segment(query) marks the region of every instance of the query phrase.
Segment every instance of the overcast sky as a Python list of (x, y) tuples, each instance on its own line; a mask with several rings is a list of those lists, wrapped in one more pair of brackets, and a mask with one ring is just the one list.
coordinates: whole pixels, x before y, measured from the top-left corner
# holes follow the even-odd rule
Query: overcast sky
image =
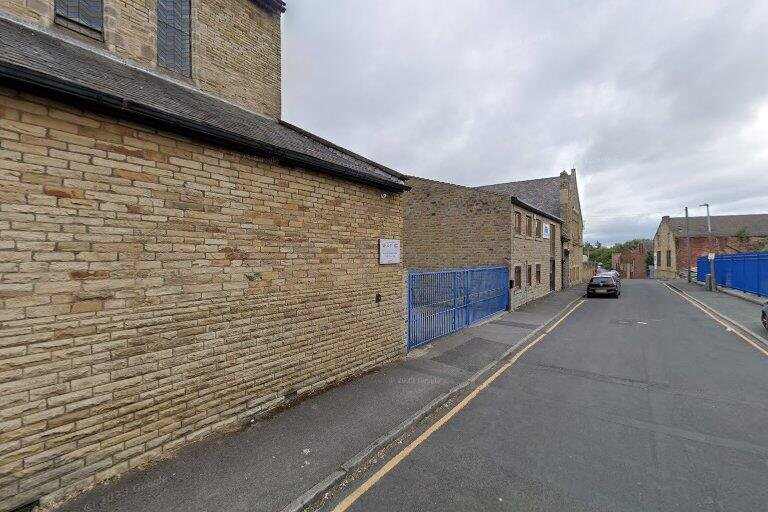
[(713, 214), (768, 212), (768, 1), (706, 2), (519, 1), (510, 0), (290, 0), (283, 21), (283, 118), (402, 172), (468, 186), (556, 175), (562, 169), (577, 167), (587, 239), (606, 243), (653, 235), (662, 214), (680, 215), (683, 206), (711, 202)]

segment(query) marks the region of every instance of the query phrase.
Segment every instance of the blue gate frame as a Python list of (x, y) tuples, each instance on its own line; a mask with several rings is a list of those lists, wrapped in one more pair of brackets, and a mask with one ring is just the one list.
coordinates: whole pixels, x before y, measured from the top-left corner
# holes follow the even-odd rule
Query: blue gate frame
[(410, 273), (408, 279), (408, 314), (409, 320), (408, 347), (413, 348), (445, 335), (458, 331), (498, 312), (506, 310), (509, 305), (509, 269), (505, 267), (484, 267), (480, 268), (458, 269), (426, 272), (416, 271)]

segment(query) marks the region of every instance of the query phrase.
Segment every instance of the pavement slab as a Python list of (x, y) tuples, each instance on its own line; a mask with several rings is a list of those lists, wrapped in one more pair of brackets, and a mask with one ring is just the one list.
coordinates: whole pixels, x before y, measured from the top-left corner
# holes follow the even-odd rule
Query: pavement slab
[(687, 293), (696, 299), (713, 308), (742, 325), (753, 332), (765, 338), (768, 338), (768, 334), (762, 325), (761, 320), (761, 306), (753, 302), (728, 294), (721, 292), (710, 292), (702, 285), (695, 282), (689, 283), (684, 279), (677, 279), (669, 282), (674, 286)]
[(201, 512), (215, 511), (248, 512), (281, 510), (302, 494), (338, 470), (340, 466), (378, 438), (391, 431), (426, 405), (468, 379), (476, 370), (489, 364), (539, 326), (543, 324), (583, 293), (578, 288), (552, 294), (515, 312), (505, 313), (486, 323), (437, 340), (409, 354), (405, 361), (391, 364), (312, 397), (238, 432), (216, 435), (181, 449), (169, 459), (158, 461), (148, 469), (134, 471), (115, 481), (97, 487), (61, 505), (57, 512), (166, 512), (170, 511)]

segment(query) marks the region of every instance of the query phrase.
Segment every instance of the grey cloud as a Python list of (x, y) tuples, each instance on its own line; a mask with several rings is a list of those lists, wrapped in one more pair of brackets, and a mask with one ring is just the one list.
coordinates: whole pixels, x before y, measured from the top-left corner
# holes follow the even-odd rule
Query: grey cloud
[(490, 0), (470, 10), (464, 1), (295, 0), (284, 17), (284, 118), (403, 172), (469, 185), (550, 175), (575, 165), (579, 170), (587, 238), (609, 242), (652, 235), (661, 214), (678, 214), (683, 206), (709, 201), (718, 213), (765, 212), (768, 198), (768, 61), (764, 51), (768, 22), (768, 4), (762, 1), (645, 3), (633, 2), (522, 2)]

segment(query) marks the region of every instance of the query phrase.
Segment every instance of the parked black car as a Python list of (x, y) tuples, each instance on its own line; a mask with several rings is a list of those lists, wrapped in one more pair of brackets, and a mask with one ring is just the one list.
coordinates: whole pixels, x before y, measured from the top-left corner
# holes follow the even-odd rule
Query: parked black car
[(763, 307), (762, 312), (762, 323), (765, 329), (768, 331), (768, 304), (767, 304)]
[(587, 297), (600, 296), (613, 296), (617, 298), (621, 295), (621, 285), (619, 280), (615, 279), (613, 275), (609, 274), (599, 274), (590, 280), (587, 286)]

